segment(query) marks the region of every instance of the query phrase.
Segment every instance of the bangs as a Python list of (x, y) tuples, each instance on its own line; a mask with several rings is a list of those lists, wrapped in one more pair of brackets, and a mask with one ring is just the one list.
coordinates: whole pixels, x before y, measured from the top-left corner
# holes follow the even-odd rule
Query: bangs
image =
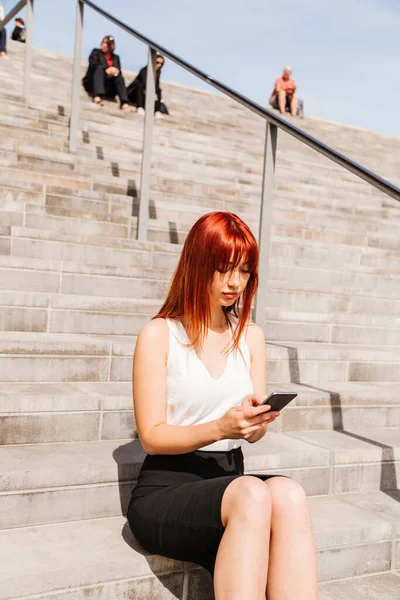
[(227, 231), (220, 230), (213, 241), (211, 253), (211, 261), (214, 273), (218, 269), (227, 270), (230, 268), (236, 269), (241, 263), (248, 265), (248, 270), (253, 273), (257, 271), (258, 261), (258, 248), (256, 240), (250, 230), (240, 229), (228, 226)]

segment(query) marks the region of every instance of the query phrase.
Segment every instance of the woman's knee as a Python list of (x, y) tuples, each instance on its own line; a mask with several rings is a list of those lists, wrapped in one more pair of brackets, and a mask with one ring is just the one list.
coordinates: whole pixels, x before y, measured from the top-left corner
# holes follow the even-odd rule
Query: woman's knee
[(249, 476), (243, 476), (237, 478), (228, 485), (223, 496), (221, 510), (222, 523), (225, 527), (230, 517), (240, 518), (246, 520), (251, 520), (270, 519), (271, 513), (271, 494), (264, 482), (255, 477)]
[(283, 477), (275, 477), (268, 481), (268, 487), (271, 495), (272, 509), (275, 514), (283, 513), (286, 517), (287, 515), (296, 516), (308, 511), (307, 497), (303, 488), (300, 484), (293, 480)]

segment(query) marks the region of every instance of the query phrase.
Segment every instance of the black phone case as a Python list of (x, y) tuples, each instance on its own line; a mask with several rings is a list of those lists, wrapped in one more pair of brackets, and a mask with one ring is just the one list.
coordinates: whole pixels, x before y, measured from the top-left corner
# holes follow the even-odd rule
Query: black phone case
[(265, 401), (265, 404), (269, 404), (271, 407), (271, 411), (280, 411), (296, 397), (297, 397), (297, 393), (284, 392), (278, 393), (273, 393), (271, 398)]

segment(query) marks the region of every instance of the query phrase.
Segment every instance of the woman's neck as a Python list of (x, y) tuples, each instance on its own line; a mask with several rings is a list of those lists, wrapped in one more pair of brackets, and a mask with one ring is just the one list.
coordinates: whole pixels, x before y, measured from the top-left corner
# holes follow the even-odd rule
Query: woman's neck
[(228, 321), (225, 313), (220, 305), (214, 306), (216, 307), (211, 306), (210, 329), (218, 333), (223, 333), (227, 330)]

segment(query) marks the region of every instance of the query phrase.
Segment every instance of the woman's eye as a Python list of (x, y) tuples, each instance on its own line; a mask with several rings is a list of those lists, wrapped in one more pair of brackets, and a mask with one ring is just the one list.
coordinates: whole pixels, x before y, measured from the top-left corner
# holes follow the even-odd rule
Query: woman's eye
[(218, 272), (222, 274), (225, 274), (229, 271), (226, 269), (217, 269)]
[(249, 270), (245, 269), (241, 269), (241, 272), (245, 274), (249, 274), (250, 272)]

